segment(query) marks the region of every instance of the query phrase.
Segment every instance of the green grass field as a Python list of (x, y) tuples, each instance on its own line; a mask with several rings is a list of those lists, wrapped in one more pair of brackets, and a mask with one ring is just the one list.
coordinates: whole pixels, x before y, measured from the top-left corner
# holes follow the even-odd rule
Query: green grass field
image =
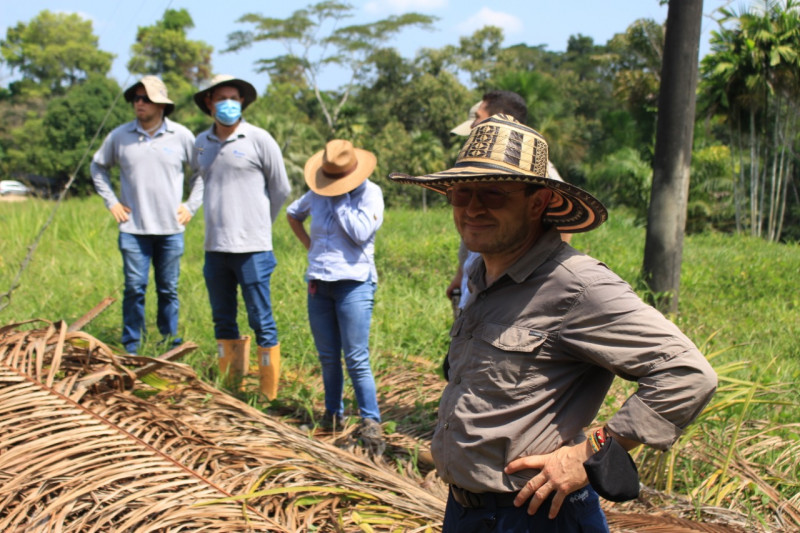
[[(720, 388), (709, 410), (669, 455), (644, 451), (640, 460), (656, 466), (642, 472), (644, 480), (668, 490), (678, 488), (704, 504), (730, 504), (735, 497), (761, 521), (774, 510), (773, 496), (757, 482), (734, 472), (733, 466), (741, 453), (778, 492), (778, 501), (798, 493), (800, 433), (798, 423), (800, 393), (795, 385), (800, 379), (800, 246), (781, 245), (741, 236), (706, 234), (687, 236), (684, 250), (679, 314), (671, 318), (706, 352), (721, 377)], [(389, 210), (376, 242), (376, 260), (380, 277), (372, 328), (373, 365), (376, 371), (419, 372), (419, 359), (438, 363), (447, 349), (451, 310), (444, 292), (455, 268), (458, 239), (447, 207), (427, 211)], [(73, 322), (108, 296), (118, 300), (83, 330), (114, 347), (119, 347), (123, 277), (115, 224), (98, 197), (65, 201), (45, 233), (10, 300), (0, 299), (0, 325), (36, 318)], [(292, 234), (282, 214), (274, 227), (274, 245), (278, 266), (273, 276), (272, 293), (285, 367), (293, 376), (319, 376), (318, 366), (306, 314), (304, 272), (306, 264), (305, 250)], [(180, 331), (184, 339), (196, 342), (200, 348), (184, 360), (205, 376), (215, 365), (215, 342), (203, 275), (203, 221), (200, 213), (188, 226), (180, 285), (181, 307)], [(623, 211), (613, 211), (609, 222), (594, 232), (574, 236), (572, 245), (605, 262), (643, 295), (640, 278), (645, 232)], [(30, 246), (56, 204), (34, 199), (22, 202), (0, 203), (0, 295), (8, 291)], [(310, 411), (322, 409), (321, 392), (300, 381), (282, 384), (281, 399)], [(155, 332), (155, 292), (151, 282), (147, 301), (148, 327)], [(748, 439), (775, 435), (781, 444), (765, 449), (753, 447)], [(144, 344), (142, 354), (160, 354), (156, 335)], [(240, 308), (240, 328), (248, 334), (245, 312)], [(633, 384), (616, 385), (628, 392)], [(707, 452), (715, 446), (721, 450), (717, 455)], [(608, 412), (616, 408), (610, 399)]]

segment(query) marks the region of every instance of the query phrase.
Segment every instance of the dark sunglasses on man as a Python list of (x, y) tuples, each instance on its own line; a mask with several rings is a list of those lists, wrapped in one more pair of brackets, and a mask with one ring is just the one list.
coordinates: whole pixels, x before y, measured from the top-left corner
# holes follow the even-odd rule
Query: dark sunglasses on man
[(149, 104), (153, 102), (147, 97), (149, 96), (146, 95), (134, 95), (131, 100), (134, 104), (140, 101), (144, 101), (142, 102)]
[(446, 195), (449, 203), (455, 207), (467, 207), (472, 200), (474, 194), (478, 200), (485, 208), (492, 209), (501, 209), (506, 203), (510, 194), (522, 191), (528, 187), (527, 185), (513, 190), (505, 190), (498, 187), (491, 187), (479, 188), (463, 185), (455, 185), (446, 191)]

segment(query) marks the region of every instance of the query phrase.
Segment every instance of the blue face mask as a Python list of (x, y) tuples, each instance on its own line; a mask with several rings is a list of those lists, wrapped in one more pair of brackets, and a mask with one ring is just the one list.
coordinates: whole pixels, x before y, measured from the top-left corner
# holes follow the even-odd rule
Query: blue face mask
[(222, 124), (226, 126), (232, 126), (241, 118), (241, 103), (235, 100), (229, 100), (220, 101), (214, 104), (215, 108), (215, 118)]

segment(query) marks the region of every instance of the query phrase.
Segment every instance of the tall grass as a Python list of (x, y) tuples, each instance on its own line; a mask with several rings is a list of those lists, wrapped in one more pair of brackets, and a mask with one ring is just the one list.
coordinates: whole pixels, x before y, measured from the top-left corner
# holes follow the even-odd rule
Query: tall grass
[[(800, 246), (770, 243), (744, 236), (704, 234), (687, 236), (684, 249), (679, 315), (671, 317), (710, 357), (720, 376), (720, 389), (708, 409), (668, 455), (646, 450), (639, 452), (645, 480), (666, 491), (677, 491), (692, 495), (700, 505), (751, 505), (755, 514), (777, 512), (769, 503), (798, 494), (800, 432), (798, 426), (800, 363)], [(376, 255), (379, 278), (371, 337), (373, 367), (378, 371), (420, 373), (420, 360), (431, 362), (426, 368), (435, 369), (447, 349), (451, 312), (444, 291), (454, 272), (458, 243), (449, 209), (439, 208), (425, 212), (396, 209), (388, 211), (377, 238)], [(8, 306), (0, 312), (0, 325), (36, 317), (73, 322), (108, 295), (118, 300), (84, 330), (113, 346), (118, 346), (121, 324), (122, 269), (117, 244), (117, 228), (98, 197), (66, 201), (45, 235)], [(306, 254), (281, 215), (274, 228), (274, 246), (278, 263), (271, 285), (286, 374), (278, 404), (284, 412), (301, 411), (311, 416), (322, 408), (319, 368), (307, 321), (305, 281)], [(212, 322), (203, 275), (203, 220), (201, 213), (188, 225), (180, 284), (181, 311), (180, 334), (200, 347), (184, 360), (211, 379), (216, 357)], [(643, 294), (640, 277), (645, 233), (628, 213), (613, 210), (609, 221), (594, 232), (576, 235), (571, 244), (605, 262)], [(50, 214), (53, 204), (40, 200), (0, 204), (0, 295), (7, 290), (35, 234)], [(151, 282), (147, 299), (148, 327), (155, 330), (155, 293)], [(160, 353), (156, 334), (144, 344), (143, 353)], [(624, 382), (616, 385), (622, 397), (635, 386)], [(243, 333), (249, 332), (243, 307), (238, 317)], [(611, 396), (602, 417), (619, 407)], [(257, 396), (247, 396), (248, 402), (259, 403)]]

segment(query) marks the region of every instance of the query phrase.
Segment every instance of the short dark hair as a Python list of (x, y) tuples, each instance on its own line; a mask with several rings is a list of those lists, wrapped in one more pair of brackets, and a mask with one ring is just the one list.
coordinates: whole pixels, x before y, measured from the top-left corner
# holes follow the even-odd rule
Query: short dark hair
[(490, 116), (496, 114), (501, 113), (506, 114), (511, 116), (524, 125), (527, 120), (527, 106), (525, 100), (518, 94), (512, 91), (500, 90), (492, 90), (484, 94), (482, 99), (486, 104), (486, 108)]

